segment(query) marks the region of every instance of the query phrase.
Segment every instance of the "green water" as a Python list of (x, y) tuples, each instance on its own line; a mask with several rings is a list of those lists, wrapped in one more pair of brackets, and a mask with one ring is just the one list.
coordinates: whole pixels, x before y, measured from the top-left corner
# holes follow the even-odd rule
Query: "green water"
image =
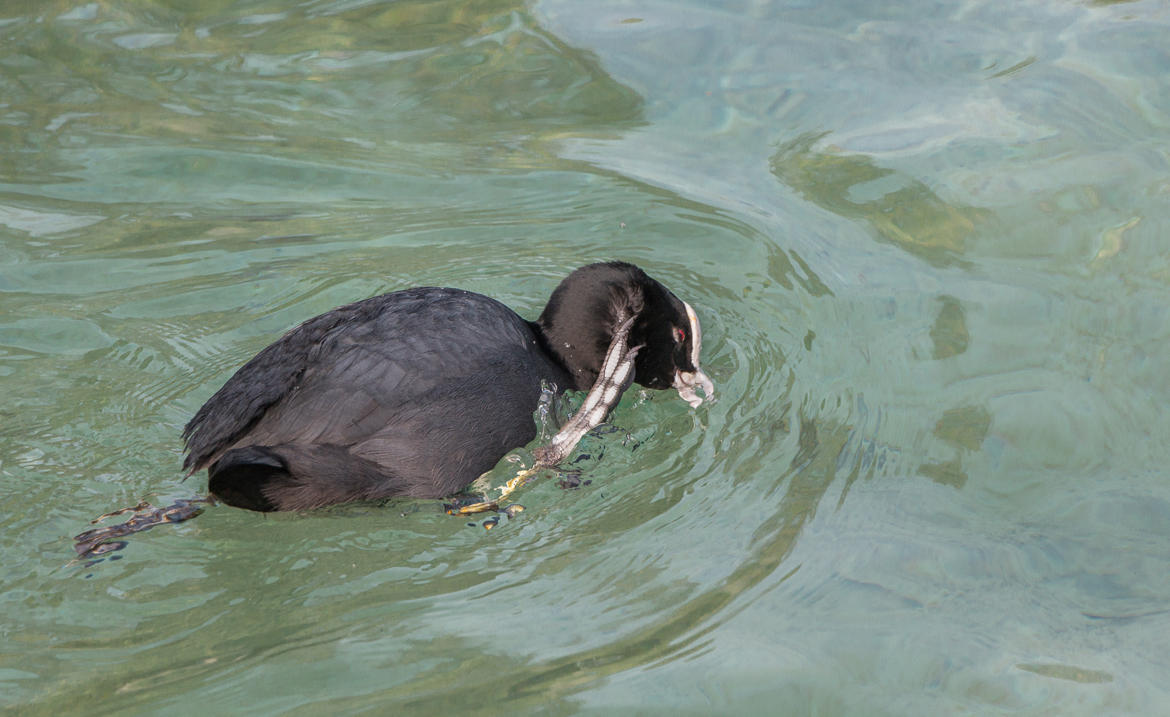
[[(1170, 713), (1170, 487), (1167, 480), (1170, 380), (1170, 13), (1163, 2), (706, 2), (182, 2), (10, 0), (0, 6), (0, 708), (26, 714), (560, 714), (1077, 715)], [(341, 303), (412, 285), (443, 284), (484, 292), (534, 318), (557, 281), (578, 264), (611, 257), (637, 262), (694, 306), (704, 321), (704, 363), (720, 399), (692, 411), (673, 394), (631, 391), (612, 418), (620, 431), (586, 440), (585, 485), (570, 491), (548, 477), (518, 494), (527, 511), (488, 532), (421, 500), (267, 517), (219, 506), (190, 522), (137, 535), (116, 561), (76, 562), (70, 539), (99, 514), (146, 499), (158, 504), (198, 493), (205, 478), (180, 479), (181, 426), (237, 366), (297, 322)]]

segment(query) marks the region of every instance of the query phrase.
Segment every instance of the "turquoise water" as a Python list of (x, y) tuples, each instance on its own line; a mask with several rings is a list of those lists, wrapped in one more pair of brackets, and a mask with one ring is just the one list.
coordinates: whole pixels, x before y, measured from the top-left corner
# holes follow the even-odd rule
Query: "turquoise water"
[[(0, 5), (0, 675), (0, 707), (26, 714), (491, 714), (1146, 715), (1170, 712), (1170, 487), (1166, 478), (1170, 339), (1170, 13), (1163, 2), (768, 3), (470, 2), (27, 2)], [(671, 394), (632, 390), (612, 418), (619, 431), (586, 439), (583, 486), (566, 490), (550, 475), (517, 495), (528, 510), (489, 532), (442, 514), (437, 501), (406, 501), (269, 517), (217, 506), (191, 522), (139, 534), (115, 561), (77, 562), (69, 539), (99, 514), (146, 499), (159, 505), (203, 490), (202, 475), (182, 482), (180, 427), (235, 368), (293, 324), (342, 303), (410, 285), (442, 284), (484, 292), (534, 318), (558, 280), (579, 264), (612, 257), (636, 262), (695, 306), (704, 323), (704, 362), (720, 398), (693, 411)]]

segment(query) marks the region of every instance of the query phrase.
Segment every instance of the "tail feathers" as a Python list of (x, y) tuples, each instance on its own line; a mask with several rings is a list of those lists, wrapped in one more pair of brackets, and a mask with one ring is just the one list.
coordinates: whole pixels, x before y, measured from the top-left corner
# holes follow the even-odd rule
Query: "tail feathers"
[(404, 494), (408, 486), (403, 480), (389, 473), (377, 464), (353, 455), (344, 446), (283, 444), (275, 446), (251, 446), (229, 450), (209, 470), (209, 491), (218, 498), (231, 505), (257, 511), (305, 510), (338, 503), (385, 498)]

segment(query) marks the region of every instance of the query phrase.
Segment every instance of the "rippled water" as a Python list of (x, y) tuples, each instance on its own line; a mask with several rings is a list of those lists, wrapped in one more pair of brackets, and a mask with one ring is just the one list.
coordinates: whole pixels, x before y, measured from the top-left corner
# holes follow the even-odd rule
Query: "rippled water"
[[(389, 713), (704, 714), (1157, 714), (1170, 711), (1170, 488), (1167, 484), (1170, 309), (1170, 13), (1163, 2), (768, 3), (470, 2), (24, 2), (0, 6), (0, 534), (0, 706), (29, 714)], [(70, 539), (96, 515), (146, 498), (157, 504), (197, 494), (205, 479), (180, 480), (180, 428), (239, 364), (296, 322), (344, 302), (407, 286), (438, 283), (484, 292), (534, 318), (557, 281), (578, 264), (611, 257), (637, 262), (695, 306), (704, 321), (704, 360), (721, 400), (693, 411), (670, 394), (631, 391), (612, 418), (619, 431), (587, 439), (580, 488), (542, 479), (518, 495), (528, 510), (488, 532), (420, 500), (267, 517), (221, 506), (190, 522), (138, 535), (118, 558), (87, 566), (74, 559)]]

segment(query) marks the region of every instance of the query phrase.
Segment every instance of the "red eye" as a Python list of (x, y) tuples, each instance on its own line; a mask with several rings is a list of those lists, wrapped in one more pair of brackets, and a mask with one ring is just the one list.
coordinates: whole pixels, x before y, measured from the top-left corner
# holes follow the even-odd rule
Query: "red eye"
[(674, 336), (674, 340), (678, 343), (683, 343), (686, 339), (686, 334), (684, 330), (676, 327), (673, 328)]

